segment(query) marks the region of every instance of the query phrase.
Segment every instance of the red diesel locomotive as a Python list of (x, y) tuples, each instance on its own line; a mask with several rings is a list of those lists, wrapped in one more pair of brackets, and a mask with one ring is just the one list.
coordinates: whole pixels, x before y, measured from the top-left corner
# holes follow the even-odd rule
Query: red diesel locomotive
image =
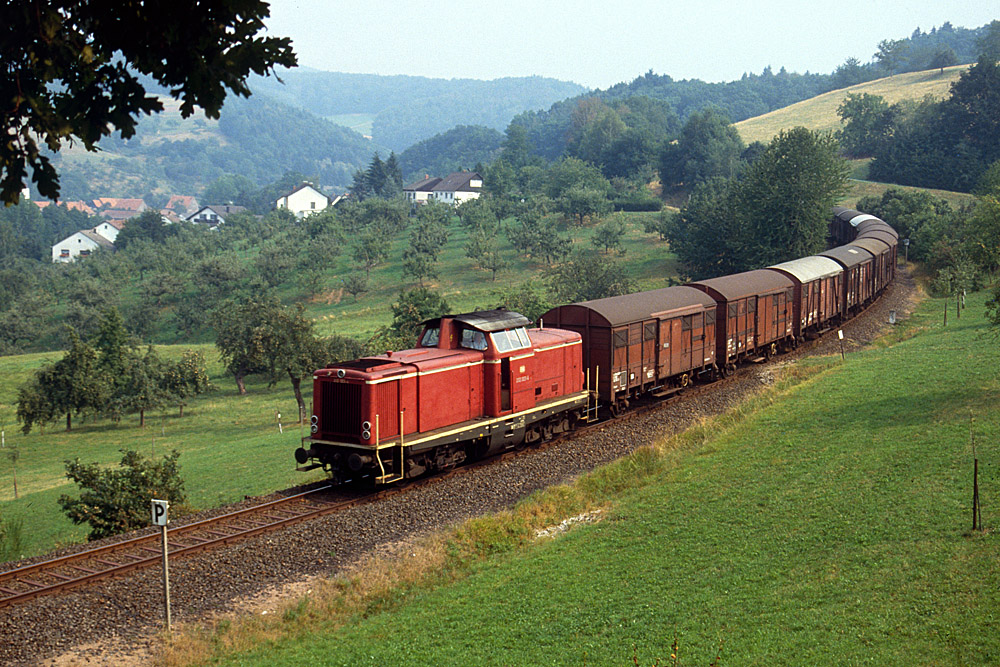
[(531, 321), (519, 314), (502, 309), (435, 318), (426, 322), (417, 347), (332, 365), (315, 372), (311, 434), (296, 452), (296, 460), (308, 468), (325, 467), (338, 482), (367, 476), (382, 484), (450, 468), (468, 459), (491, 455), (568, 430), (588, 409), (589, 393), (585, 391), (580, 334), (557, 329), (526, 329)]

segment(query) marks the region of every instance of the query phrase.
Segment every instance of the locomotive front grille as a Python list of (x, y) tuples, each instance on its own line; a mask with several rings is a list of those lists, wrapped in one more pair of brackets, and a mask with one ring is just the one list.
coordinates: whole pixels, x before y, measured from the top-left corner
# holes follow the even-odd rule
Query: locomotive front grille
[(344, 435), (360, 438), (362, 421), (361, 414), (361, 401), (363, 385), (343, 382), (323, 382), (322, 386), (319, 419), (320, 431), (329, 435)]

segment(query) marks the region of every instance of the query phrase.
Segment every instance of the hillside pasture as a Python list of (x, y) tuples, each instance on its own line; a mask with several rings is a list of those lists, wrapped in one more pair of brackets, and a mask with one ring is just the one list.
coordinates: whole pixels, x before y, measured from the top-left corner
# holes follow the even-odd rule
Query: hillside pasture
[(950, 95), (950, 87), (968, 67), (968, 64), (944, 68), (943, 73), (938, 69), (900, 74), (829, 92), (735, 124), (745, 143), (749, 144), (755, 141), (768, 142), (781, 131), (800, 126), (819, 131), (837, 131), (843, 126), (837, 113), (837, 109), (848, 94), (867, 94), (881, 96), (890, 104), (908, 99), (917, 100), (930, 96), (940, 100)]

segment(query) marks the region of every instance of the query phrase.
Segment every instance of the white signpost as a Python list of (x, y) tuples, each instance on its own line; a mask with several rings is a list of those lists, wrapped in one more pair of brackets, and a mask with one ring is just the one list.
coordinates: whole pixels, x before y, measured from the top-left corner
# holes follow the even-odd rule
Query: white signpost
[(169, 521), (168, 514), (169, 501), (153, 499), (151, 501), (152, 521), (153, 525), (161, 526), (162, 530), (163, 582), (164, 580), (166, 626), (169, 633), (172, 629), (171, 624), (170, 596), (169, 589), (167, 525)]

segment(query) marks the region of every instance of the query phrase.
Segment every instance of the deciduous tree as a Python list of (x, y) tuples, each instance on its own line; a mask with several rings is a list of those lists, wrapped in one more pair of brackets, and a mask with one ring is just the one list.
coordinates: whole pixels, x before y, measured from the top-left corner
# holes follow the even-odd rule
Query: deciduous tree
[(3, 22), (10, 27), (0, 45), (0, 57), (7, 71), (0, 84), (3, 129), (8, 140), (0, 144), (1, 198), (8, 203), (16, 202), (31, 167), (40, 194), (55, 200), (59, 193), (58, 174), (39, 143), (50, 151), (59, 151), (65, 142), (77, 141), (88, 150), (96, 150), (98, 140), (118, 130), (124, 139), (133, 136), (140, 115), (162, 111), (163, 103), (145, 90), (140, 77), (146, 75), (180, 101), (181, 116), (189, 117), (200, 107), (210, 118), (217, 118), (228, 91), (248, 97), (247, 77), (252, 73), (266, 75), (277, 65), (292, 67), (297, 63), (288, 38), (259, 36), (270, 11), (267, 3), (257, 0), (231, 0), (225, 3), (207, 3), (189, 0), (167, 3), (148, 3), (131, 0), (113, 4), (54, 1), (7, 0)]

